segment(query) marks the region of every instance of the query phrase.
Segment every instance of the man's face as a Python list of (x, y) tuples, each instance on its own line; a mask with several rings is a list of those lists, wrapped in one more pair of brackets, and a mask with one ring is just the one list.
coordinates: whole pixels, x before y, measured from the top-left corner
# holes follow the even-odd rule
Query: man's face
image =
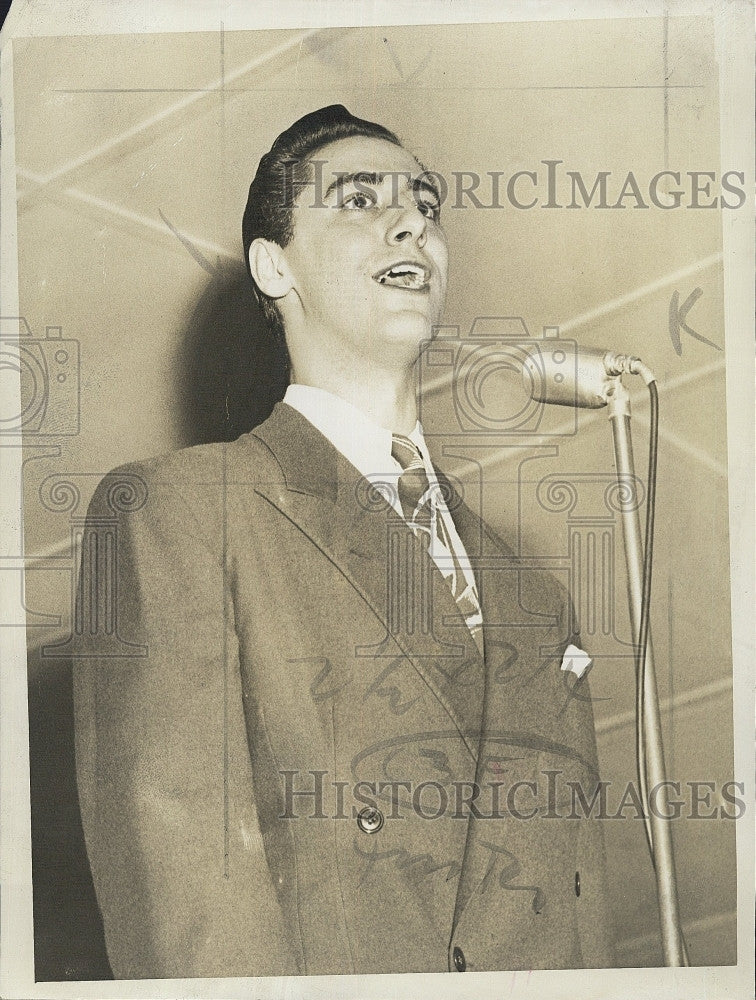
[[(386, 361), (416, 357), (421, 342), (431, 336), (431, 327), (441, 319), (447, 284), (447, 246), (440, 220), (440, 203), (432, 187), (423, 181), (420, 165), (405, 149), (384, 140), (358, 136), (336, 141), (318, 150), (311, 159), (322, 162), (322, 200), (311, 185), (302, 189), (293, 207), (293, 237), (284, 251), (292, 279), (292, 290), (283, 308), (300, 321), (291, 324), (285, 312), (288, 339), (294, 360), (298, 346), (327, 350), (337, 360), (348, 363), (360, 358)], [(291, 325), (299, 332), (293, 336), (300, 344), (290, 341)]]

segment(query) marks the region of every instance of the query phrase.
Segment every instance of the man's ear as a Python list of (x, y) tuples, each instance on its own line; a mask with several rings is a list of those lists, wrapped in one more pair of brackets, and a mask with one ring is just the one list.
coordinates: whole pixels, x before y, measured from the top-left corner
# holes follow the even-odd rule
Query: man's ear
[(249, 250), (249, 261), (250, 271), (255, 283), (262, 293), (271, 298), (277, 299), (287, 294), (292, 286), (292, 278), (285, 257), (283, 249), (275, 242), (261, 238), (256, 238), (251, 244)]

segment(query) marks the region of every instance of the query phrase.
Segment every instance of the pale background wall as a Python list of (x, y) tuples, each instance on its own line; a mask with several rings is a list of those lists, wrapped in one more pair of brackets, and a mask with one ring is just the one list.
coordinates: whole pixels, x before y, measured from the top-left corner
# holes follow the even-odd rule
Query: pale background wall
[[(80, 343), (80, 427), (75, 436), (27, 436), (25, 459), (27, 575), (25, 601), (30, 613), (30, 687), (38, 977), (80, 978), (107, 973), (97, 934), (85, 925), (94, 912), (71, 806), (70, 688), (63, 661), (39, 658), (40, 646), (69, 634), (72, 568), (69, 540), (71, 513), (39, 501), (46, 476), (65, 473), (81, 488), (80, 516), (99, 476), (121, 462), (245, 430), (268, 406), (267, 357), (241, 278), (240, 218), (257, 160), (280, 130), (314, 107), (338, 102), (395, 130), (423, 162), (449, 177), (453, 171), (544, 170), (541, 159), (559, 159), (589, 180), (600, 170), (612, 171), (614, 192), (629, 170), (646, 180), (660, 170), (742, 170), (742, 164), (719, 164), (717, 69), (709, 20), (662, 20), (326, 30), (307, 37), (288, 31), (22, 40), (14, 41), (20, 309), (36, 338), (53, 325)], [(704, 290), (688, 317), (695, 330), (723, 348), (720, 215), (717, 210), (480, 210), (447, 208), (443, 214), (453, 258), (446, 322), (467, 333), (478, 316), (521, 316), (535, 337), (548, 325), (584, 343), (619, 347), (640, 354), (659, 376), (662, 420), (653, 620), (668, 769), (677, 779), (723, 782), (733, 777), (724, 354), (684, 334), (679, 357), (668, 333), (671, 294)], [(485, 464), (485, 513), (497, 528), (546, 556), (568, 557), (568, 513), (548, 512), (535, 501), (535, 479), (555, 471), (581, 484), (573, 517), (608, 514), (600, 499), (613, 463), (606, 416), (582, 413), (578, 435), (557, 438), (558, 455), (540, 452), (533, 436), (517, 439), (526, 452), (500, 449)], [(675, 825), (681, 908), (693, 964), (729, 964), (735, 961), (735, 823), (691, 819)], [(603, 777), (620, 785), (634, 777), (633, 681), (619, 527), (616, 523), (614, 625), (590, 627), (590, 608), (583, 608), (584, 639), (597, 661), (591, 676)], [(606, 823), (612, 896), (622, 965), (660, 965), (653, 877), (640, 822)], [(453, 420), (449, 393), (434, 392), (422, 400), (426, 430), (439, 432)], [(641, 393), (635, 406), (637, 472), (645, 474), (647, 408)], [(435, 441), (442, 464), (468, 479), (475, 468), (453, 457), (456, 437)], [(540, 455), (518, 479), (518, 461)]]

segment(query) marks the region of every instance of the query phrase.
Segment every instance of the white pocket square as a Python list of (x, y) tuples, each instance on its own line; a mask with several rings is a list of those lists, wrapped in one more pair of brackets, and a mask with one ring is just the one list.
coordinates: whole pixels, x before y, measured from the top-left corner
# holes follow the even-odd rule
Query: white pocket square
[(561, 670), (573, 672), (580, 679), (592, 663), (592, 658), (583, 650), (573, 644), (569, 644), (564, 653), (561, 665)]

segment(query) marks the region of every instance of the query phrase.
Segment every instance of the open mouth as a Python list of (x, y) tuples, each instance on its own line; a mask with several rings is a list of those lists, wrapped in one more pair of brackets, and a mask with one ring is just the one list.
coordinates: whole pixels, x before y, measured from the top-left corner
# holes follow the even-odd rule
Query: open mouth
[(426, 291), (429, 287), (430, 270), (426, 267), (413, 261), (401, 261), (372, 276), (379, 284), (416, 291)]

